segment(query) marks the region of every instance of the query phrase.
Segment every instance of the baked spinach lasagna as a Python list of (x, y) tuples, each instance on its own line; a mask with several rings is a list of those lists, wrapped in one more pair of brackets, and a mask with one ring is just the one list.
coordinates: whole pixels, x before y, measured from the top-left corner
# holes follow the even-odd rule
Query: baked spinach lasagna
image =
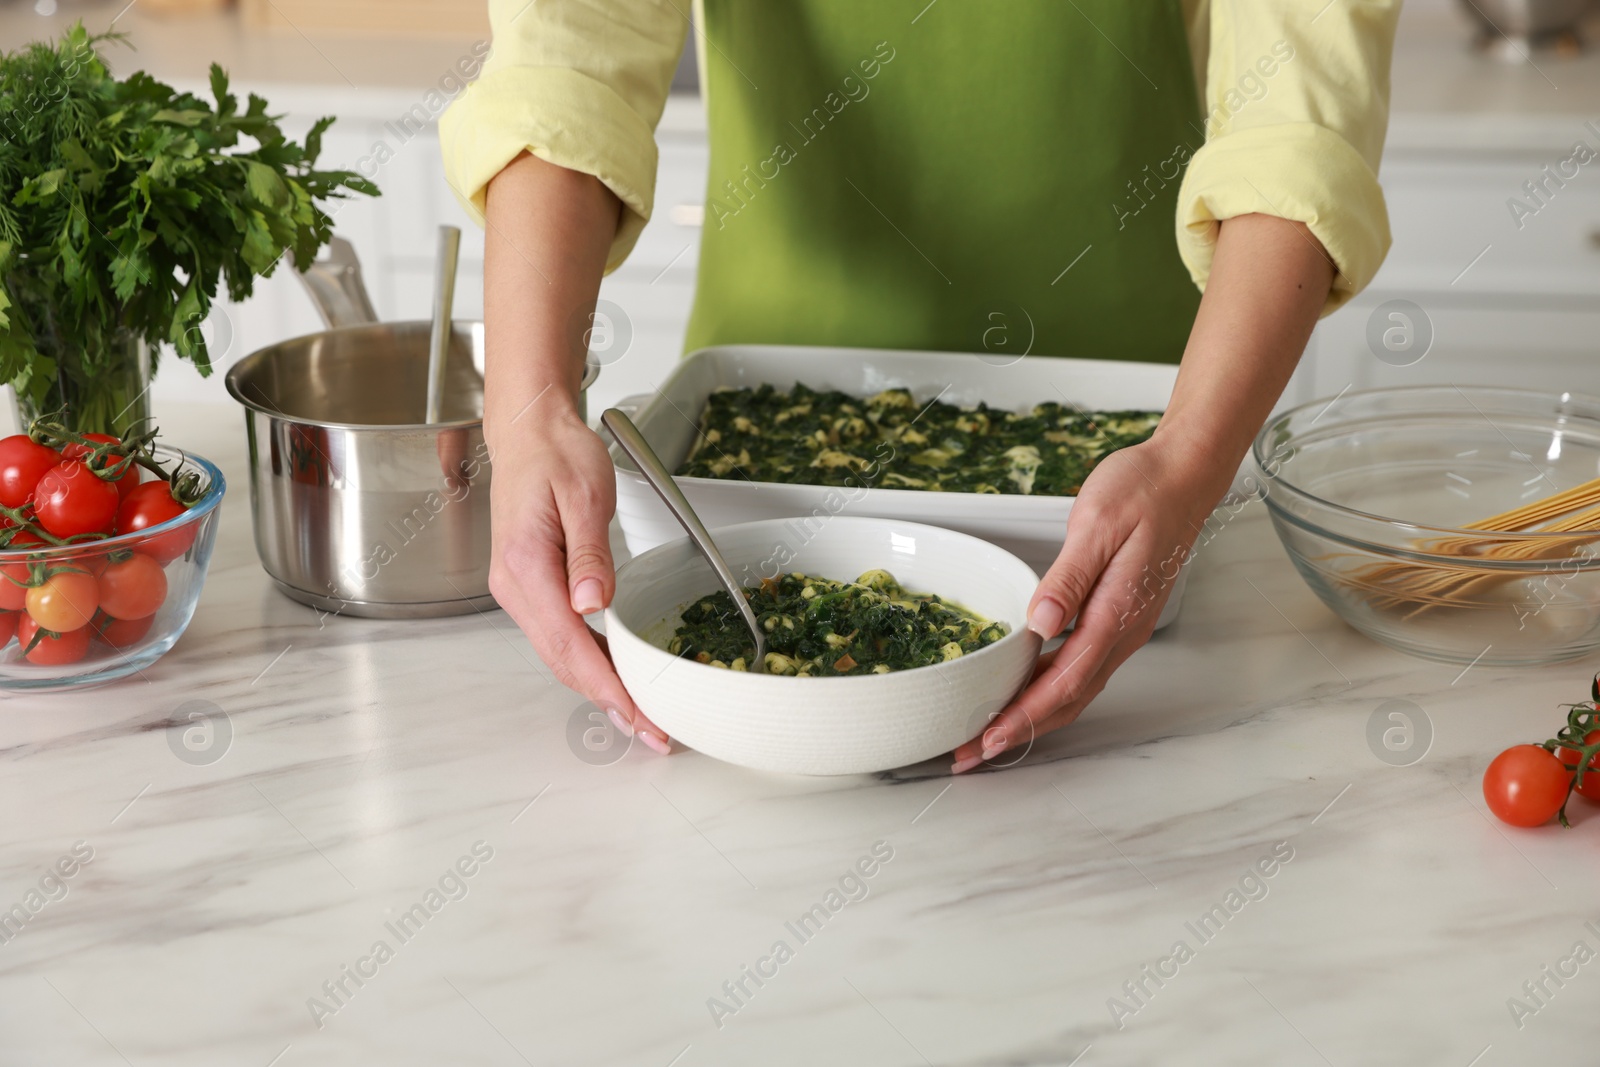
[[(791, 572), (743, 590), (766, 637), (766, 673), (801, 677), (878, 674), (932, 665), (958, 658), (1001, 639), (1008, 631), (1006, 624), (989, 621), (934, 594), (907, 592), (887, 571), (873, 570), (848, 583)], [(673, 654), (715, 667), (747, 671), (755, 653), (752, 638), (728, 591), (720, 590), (688, 606), (666, 649)]]
[(1151, 411), (1088, 412), (1049, 400), (1024, 413), (1009, 412), (980, 404), (970, 408), (937, 400), (920, 405), (907, 389), (888, 389), (863, 400), (835, 390), (818, 391), (801, 384), (786, 392), (769, 385), (714, 391), (701, 415), (696, 443), (677, 475), (761, 482), (1003, 494), (1074, 496), (1091, 470), (1111, 452), (1149, 439), (1161, 414)]

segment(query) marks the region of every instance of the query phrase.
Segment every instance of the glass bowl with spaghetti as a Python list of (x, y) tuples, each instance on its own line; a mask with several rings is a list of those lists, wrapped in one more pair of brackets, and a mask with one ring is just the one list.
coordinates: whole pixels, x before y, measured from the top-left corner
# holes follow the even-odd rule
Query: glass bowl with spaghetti
[(1253, 454), (1275, 530), (1300, 574), (1324, 603), (1353, 628), (1396, 650), (1440, 661), (1504, 666), (1541, 664), (1578, 657), (1600, 649), (1600, 397), (1491, 387), (1423, 386), (1355, 392), (1301, 406), (1271, 419), (1255, 440)]

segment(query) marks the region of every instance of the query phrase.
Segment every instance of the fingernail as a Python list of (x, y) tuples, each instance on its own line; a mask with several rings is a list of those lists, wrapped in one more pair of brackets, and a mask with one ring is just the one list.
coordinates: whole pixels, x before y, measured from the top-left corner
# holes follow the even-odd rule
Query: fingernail
[(579, 582), (572, 592), (572, 604), (575, 611), (581, 614), (588, 614), (599, 610), (602, 605), (603, 587), (598, 579), (590, 577)]
[(984, 761), (990, 760), (1001, 754), (1005, 751), (1005, 743), (994, 743), (992, 744), (986, 744), (982, 751), (981, 760)]
[(607, 715), (620, 731), (626, 736), (632, 737), (634, 732), (632, 727), (616, 708), (607, 708)]
[(1065, 612), (1061, 605), (1051, 598), (1045, 598), (1036, 605), (1029, 617), (1028, 628), (1042, 638), (1048, 640), (1060, 633), (1065, 623)]
[(970, 758), (959, 760), (954, 763), (951, 768), (951, 774), (956, 775), (961, 774), (977, 766), (983, 762), (982, 757), (970, 757)]
[(638, 739), (642, 741), (649, 747), (662, 755), (670, 755), (671, 751), (670, 743), (664, 738), (648, 731), (640, 731), (637, 735)]

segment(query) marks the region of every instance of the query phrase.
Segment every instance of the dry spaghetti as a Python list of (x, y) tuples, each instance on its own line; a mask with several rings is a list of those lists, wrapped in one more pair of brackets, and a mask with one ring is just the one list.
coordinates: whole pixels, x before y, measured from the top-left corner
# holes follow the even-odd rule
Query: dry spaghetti
[(1415, 551), (1435, 557), (1459, 557), (1461, 564), (1438, 558), (1425, 562), (1388, 562), (1363, 565), (1340, 577), (1343, 582), (1366, 595), (1369, 606), (1382, 610), (1408, 609), (1406, 619), (1435, 608), (1474, 606), (1476, 594), (1509, 581), (1547, 573), (1539, 567), (1518, 567), (1514, 564), (1567, 559), (1583, 547), (1600, 540), (1600, 477), (1559, 493), (1460, 527), (1465, 530), (1544, 535), (1570, 534), (1574, 536), (1519, 536), (1502, 540), (1493, 538), (1444, 537), (1414, 542)]

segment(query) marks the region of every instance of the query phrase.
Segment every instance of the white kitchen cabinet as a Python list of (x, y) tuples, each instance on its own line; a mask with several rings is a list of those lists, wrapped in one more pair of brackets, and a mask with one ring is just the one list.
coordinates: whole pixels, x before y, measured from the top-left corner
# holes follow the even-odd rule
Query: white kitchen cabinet
[[(1570, 151), (1571, 145), (1552, 144), (1549, 154), (1508, 153), (1504, 158), (1476, 153), (1419, 162), (1409, 155), (1386, 160), (1381, 172), (1394, 236), (1394, 249), (1372, 288), (1398, 292), (1495, 294), (1537, 297), (1566, 296), (1600, 302), (1600, 159), (1576, 170), (1575, 176), (1563, 180), (1553, 166)], [(1540, 200), (1535, 200), (1524, 188), (1532, 183), (1545, 183)], [(1511, 204), (1524, 204), (1537, 213), (1514, 217)], [(1590, 143), (1600, 152), (1600, 135), (1585, 132)]]
[[(1490, 384), (1600, 394), (1600, 157), (1584, 163), (1587, 152), (1600, 152), (1600, 119), (1590, 105), (1600, 97), (1600, 23), (1590, 29), (1587, 53), (1571, 59), (1539, 53), (1529, 65), (1487, 61), (1465, 46), (1469, 22), (1454, 2), (1408, 3), (1402, 13), (1393, 69), (1393, 114), (1380, 175), (1389, 209), (1394, 245), (1381, 271), (1360, 298), (1318, 325), (1292, 400), (1334, 396), (1341, 390), (1413, 384)], [(1410, 355), (1384, 349), (1382, 331), (1394, 325), (1383, 305), (1401, 299), (1422, 309), (1417, 328), (1432, 330), (1432, 345), (1421, 360), (1401, 367)], [(1512, 212), (1515, 201), (1536, 210)]]
[[(1581, 168), (1560, 187), (1542, 169), (1568, 156), (1572, 145), (1555, 142), (1547, 153), (1459, 154), (1419, 160), (1408, 154), (1383, 166), (1383, 179), (1395, 242), (1387, 262), (1366, 293), (1319, 326), (1307, 357), (1312, 373), (1302, 376), (1315, 396), (1332, 396), (1344, 389), (1427, 384), (1492, 384), (1565, 391), (1600, 392), (1600, 160)], [(1411, 363), (1419, 349), (1394, 351), (1380, 339), (1391, 328), (1432, 335), (1425, 355)], [(1539, 207), (1518, 224), (1507, 203), (1512, 200)], [(1422, 311), (1391, 319), (1392, 301), (1409, 301)], [(1525, 182), (1544, 182), (1542, 207), (1524, 189)]]
[[(1589, 304), (1470, 294), (1408, 294), (1432, 322), (1433, 344), (1421, 361), (1402, 367), (1377, 359), (1368, 341), (1368, 323), (1390, 295), (1380, 291), (1366, 295), (1318, 327), (1308, 359), (1314, 367), (1313, 396), (1333, 396), (1346, 389), (1435, 384), (1494, 385), (1600, 394), (1600, 300)], [(1387, 329), (1396, 324), (1382, 315)]]

